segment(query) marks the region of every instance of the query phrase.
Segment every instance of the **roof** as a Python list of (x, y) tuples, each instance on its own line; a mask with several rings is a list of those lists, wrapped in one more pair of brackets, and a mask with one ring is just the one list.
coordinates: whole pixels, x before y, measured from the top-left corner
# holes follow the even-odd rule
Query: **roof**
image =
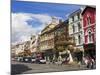
[[(64, 26), (65, 23), (68, 23), (68, 19), (58, 24), (52, 29), (50, 29), (50, 30), (43, 33), (41, 35), (46, 33), (51, 32), (62, 26)], [(47, 27), (48, 27), (48, 26), (47, 25)]]
[(77, 10), (71, 13), (68, 17), (72, 17), (73, 16), (77, 13), (81, 12), (81, 9), (77, 9)]
[(88, 9), (86, 8), (96, 9), (96, 6), (86, 6), (82, 13), (83, 16), (84, 12)]

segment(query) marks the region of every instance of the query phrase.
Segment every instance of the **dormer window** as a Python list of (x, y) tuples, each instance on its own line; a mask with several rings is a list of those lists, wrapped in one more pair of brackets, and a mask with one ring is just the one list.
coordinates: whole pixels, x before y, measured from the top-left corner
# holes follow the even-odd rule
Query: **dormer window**
[(80, 14), (78, 12), (77, 16), (79, 20), (80, 18)]
[(74, 22), (74, 15), (72, 18), (72, 22)]

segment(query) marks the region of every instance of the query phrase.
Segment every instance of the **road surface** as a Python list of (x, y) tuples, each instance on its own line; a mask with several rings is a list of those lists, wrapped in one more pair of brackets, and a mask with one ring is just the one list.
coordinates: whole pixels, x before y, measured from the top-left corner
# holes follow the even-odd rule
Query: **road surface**
[(11, 67), (11, 71), (12, 75), (19, 74), (26, 74), (37, 73), (50, 72), (58, 72), (67, 71), (80, 70), (87, 70), (87, 68), (83, 66), (73, 65), (64, 65), (50, 64), (40, 64), (28, 63), (18, 62), (12, 61)]

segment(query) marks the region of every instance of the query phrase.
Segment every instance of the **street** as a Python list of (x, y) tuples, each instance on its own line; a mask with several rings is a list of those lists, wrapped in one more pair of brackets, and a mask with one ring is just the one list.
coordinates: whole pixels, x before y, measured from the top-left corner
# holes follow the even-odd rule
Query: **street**
[(69, 71), (82, 70), (86, 70), (88, 69), (83, 66), (73, 65), (64, 65), (50, 64), (38, 64), (30, 63), (18, 62), (12, 61), (11, 68), (12, 66), (11, 70), (12, 68), (11, 72), (13, 75), (18, 74), (24, 74), (37, 73), (50, 72), (56, 72)]

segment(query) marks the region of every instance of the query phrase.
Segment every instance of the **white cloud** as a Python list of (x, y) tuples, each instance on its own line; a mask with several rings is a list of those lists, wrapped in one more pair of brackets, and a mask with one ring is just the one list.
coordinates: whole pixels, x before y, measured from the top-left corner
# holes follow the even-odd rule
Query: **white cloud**
[[(38, 31), (42, 30), (45, 26), (45, 23), (47, 23), (51, 21), (51, 16), (50, 16), (46, 14), (35, 14), (21, 13), (12, 13), (12, 43), (14, 43), (24, 41), (29, 39), (30, 35), (34, 35), (33, 34), (35, 35), (37, 32)], [(34, 19), (39, 21), (39, 22), (42, 24), (38, 26), (40, 27), (37, 27), (33, 28), (31, 24), (30, 26), (27, 22), (29, 20), (34, 20)]]
[[(11, 35), (12, 33), (12, 43), (16, 43), (28, 40), (29, 39), (31, 35), (36, 35), (37, 33), (41, 33), (40, 32), (46, 25), (46, 24), (51, 22), (52, 21), (52, 17), (50, 15), (46, 14), (37, 14), (23, 13), (12, 13), (12, 30)], [(40, 23), (40, 25), (35, 27), (31, 25), (28, 25), (30, 24), (26, 22), (30, 20), (33, 21), (34, 21), (34, 20)], [(55, 18), (62, 19), (61, 17), (57, 17)], [(34, 22), (33, 23), (34, 25)]]

